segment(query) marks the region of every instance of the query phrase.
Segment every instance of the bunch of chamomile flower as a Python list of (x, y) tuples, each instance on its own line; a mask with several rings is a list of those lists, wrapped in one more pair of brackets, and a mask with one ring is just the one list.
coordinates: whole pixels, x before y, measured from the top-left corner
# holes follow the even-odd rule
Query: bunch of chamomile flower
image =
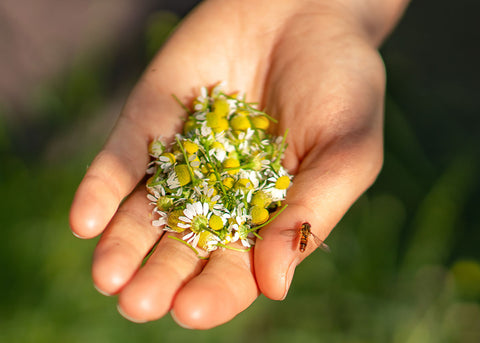
[[(281, 206), (292, 178), (280, 164), (286, 147), (285, 140), (286, 134), (282, 137), (275, 137), (268, 133), (269, 124), (276, 121), (265, 113), (255, 108), (255, 104), (248, 103), (237, 95), (227, 95), (222, 90), (222, 85), (218, 85), (208, 92), (206, 88), (201, 88), (201, 94), (193, 101), (193, 111), (182, 105), (188, 114), (182, 134), (177, 134), (174, 141), (167, 147), (159, 138), (149, 144), (149, 153), (152, 159), (146, 173), (152, 175), (147, 182), (148, 198), (153, 206), (154, 219), (151, 224), (170, 232), (181, 233), (182, 239), (171, 236), (198, 252), (197, 247), (209, 252), (220, 248), (247, 251), (255, 244), (255, 239), (260, 238), (257, 231), (272, 220), (286, 206)], [(234, 248), (228, 244), (241, 241), (244, 248)]]

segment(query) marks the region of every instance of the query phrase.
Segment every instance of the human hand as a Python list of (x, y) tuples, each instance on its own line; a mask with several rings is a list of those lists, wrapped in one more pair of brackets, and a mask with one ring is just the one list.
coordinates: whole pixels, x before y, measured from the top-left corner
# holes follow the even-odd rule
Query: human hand
[[(108, 141), (91, 165), (77, 191), (72, 206), (70, 218), (72, 230), (78, 237), (91, 238), (104, 232), (95, 250), (92, 272), (95, 285), (101, 293), (119, 295), (119, 311), (130, 320), (140, 322), (158, 319), (170, 311), (177, 322), (186, 327), (205, 329), (224, 323), (249, 306), (260, 293), (278, 301), (286, 296), (296, 266), (316, 248), (311, 241), (305, 253), (298, 252), (298, 237), (292, 233), (304, 220), (309, 222), (315, 235), (324, 239), (356, 199), (375, 180), (382, 163), (382, 126), (385, 79), (383, 64), (375, 48), (388, 29), (381, 24), (371, 32), (360, 6), (349, 8), (341, 1), (276, 1), (275, 5), (265, 0), (211, 0), (203, 3), (184, 21), (145, 71), (128, 100)], [(188, 247), (162, 235), (163, 231), (152, 226), (151, 210), (142, 181), (148, 161), (148, 143), (159, 134), (171, 142), (175, 133), (181, 131), (183, 110), (172, 97), (172, 93), (188, 104), (201, 86), (215, 84), (224, 79), (232, 91), (246, 92), (248, 101), (257, 102), (280, 122), (275, 129), (280, 134), (289, 129), (284, 165), (295, 177), (286, 199), (289, 206), (275, 221), (262, 230), (254, 250), (246, 253), (220, 249), (210, 254), (208, 262), (198, 258)], [(159, 239), (158, 246), (142, 268), (142, 260)]]

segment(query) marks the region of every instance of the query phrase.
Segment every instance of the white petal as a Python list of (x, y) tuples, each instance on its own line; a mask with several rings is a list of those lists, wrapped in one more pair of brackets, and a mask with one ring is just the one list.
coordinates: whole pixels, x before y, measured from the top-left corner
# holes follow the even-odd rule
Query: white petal
[(190, 218), (183, 216), (179, 216), (179, 217), (178, 219), (186, 223), (191, 223), (192, 220)]
[(239, 236), (238, 232), (235, 232), (232, 238), (232, 242), (234, 242), (238, 241), (239, 237)]
[(162, 226), (166, 224), (166, 220), (163, 218), (161, 218), (157, 220), (153, 220), (152, 223), (153, 226), (158, 227)]
[(191, 227), (191, 224), (183, 223), (177, 223), (177, 226), (181, 228), (186, 229)]
[(195, 215), (198, 214), (196, 210), (196, 208), (195, 203), (188, 203), (186, 207), (190, 211)]
[(252, 198), (253, 192), (253, 190), (250, 190), (247, 194), (246, 199), (248, 203), (250, 203)]
[(191, 244), (193, 247), (197, 247), (198, 242), (200, 237), (200, 235), (196, 235), (191, 243)]
[(227, 211), (226, 210), (223, 205), (224, 204), (217, 204), (219, 203), (213, 205), (213, 209), (218, 210), (223, 210)]
[(203, 203), (203, 214), (206, 215), (209, 211), (209, 204), (207, 203)]
[(187, 204), (187, 207), (183, 212), (187, 218), (188, 217), (190, 220), (193, 219), (195, 216), (195, 209), (190, 206), (189, 205), (191, 204)]
[(210, 135), (212, 131), (212, 129), (210, 127), (206, 126), (202, 126), (201, 128), (201, 132), (202, 136), (204, 136), (205, 137)]
[[(212, 197), (214, 190), (213, 188), (209, 188), (207, 191), (207, 194), (206, 195), (210, 198)], [(213, 198), (212, 201), (214, 201)]]
[(203, 210), (202, 203), (200, 202), (195, 202), (193, 205), (195, 209), (197, 215), (203, 214)]
[(161, 185), (159, 189), (162, 196), (165, 196), (166, 192), (165, 194), (165, 190), (163, 186), (162, 187)]
[(182, 237), (183, 240), (187, 240), (188, 239), (194, 235), (194, 232), (191, 232), (187, 234)]
[(193, 246), (192, 240), (193, 241), (196, 237), (196, 235), (194, 235), (190, 237), (187, 241), (187, 243), (189, 243)]

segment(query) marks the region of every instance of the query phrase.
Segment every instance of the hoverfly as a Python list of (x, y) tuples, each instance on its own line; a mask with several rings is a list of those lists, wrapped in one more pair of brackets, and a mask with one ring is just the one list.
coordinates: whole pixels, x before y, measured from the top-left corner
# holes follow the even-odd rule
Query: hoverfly
[(328, 245), (326, 244), (312, 232), (311, 231), (311, 225), (307, 222), (305, 222), (301, 225), (300, 230), (300, 236), (299, 251), (303, 253), (306, 249), (308, 242), (309, 237), (312, 236), (312, 237), (317, 245), (323, 250), (330, 253), (330, 249)]

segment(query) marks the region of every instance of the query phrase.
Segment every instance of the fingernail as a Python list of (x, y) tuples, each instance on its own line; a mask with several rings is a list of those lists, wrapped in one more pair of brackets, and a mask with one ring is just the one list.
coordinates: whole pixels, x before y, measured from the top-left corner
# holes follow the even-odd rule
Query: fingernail
[(296, 257), (290, 264), (285, 275), (285, 290), (283, 296), (281, 300), (283, 300), (285, 299), (287, 295), (292, 281), (296, 266), (297, 266), (298, 262)]
[(179, 321), (175, 314), (173, 308), (170, 312), (170, 314), (172, 318), (175, 322), (176, 324), (185, 329), (187, 329), (192, 330), (193, 328)]
[(104, 291), (99, 288), (98, 287), (96, 284), (93, 284), (95, 289), (101, 294), (105, 296), (111, 296), (113, 295)]
[(71, 230), (72, 234), (77, 238), (82, 239), (87, 239), (87, 237), (84, 237), (75, 232), (76, 231)]
[(120, 314), (121, 316), (130, 321), (134, 323), (142, 324), (147, 322), (147, 320), (141, 320), (135, 319), (127, 315), (123, 310), (119, 304), (117, 304), (117, 310)]

